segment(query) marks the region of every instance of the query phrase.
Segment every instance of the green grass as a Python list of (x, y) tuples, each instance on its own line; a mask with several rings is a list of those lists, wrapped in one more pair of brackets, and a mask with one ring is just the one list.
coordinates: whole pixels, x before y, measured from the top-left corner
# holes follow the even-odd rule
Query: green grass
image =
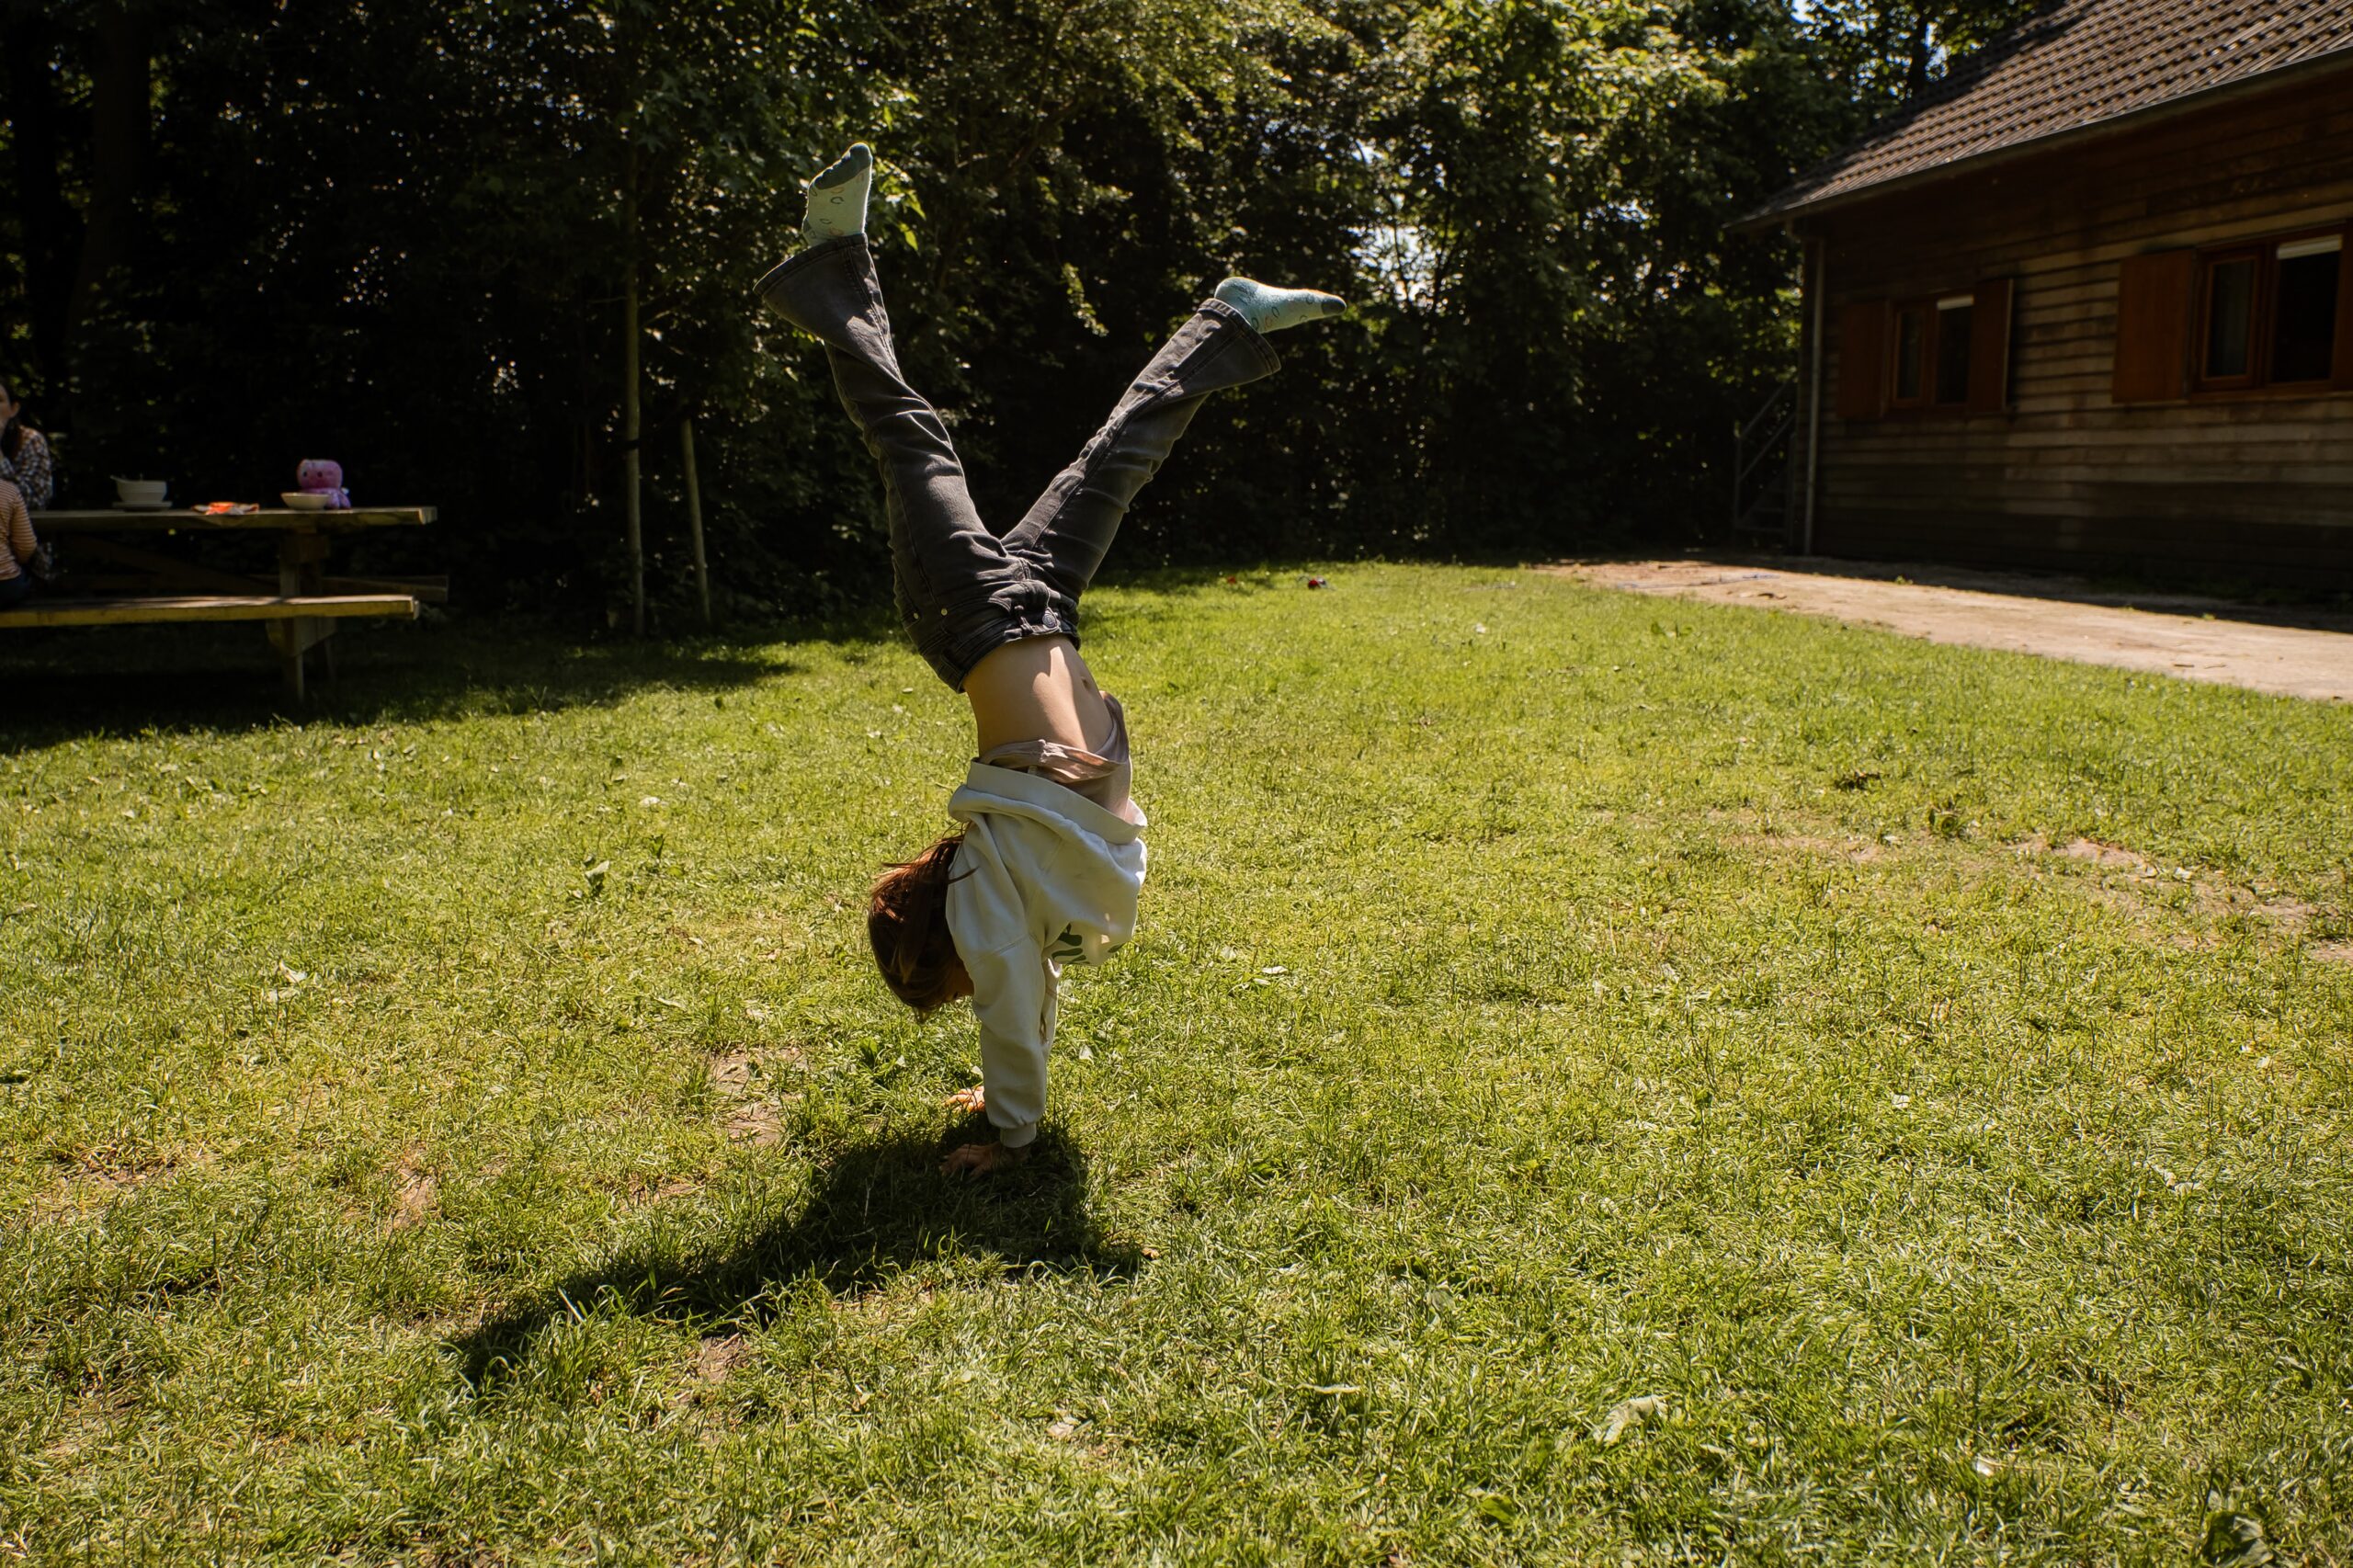
[(175, 672), (246, 655), (244, 641), (67, 639), (0, 650), (10, 712), (0, 764), (0, 1562), (2115, 1562), (2221, 1561), (2234, 1531), (2306, 1565), (2353, 1561), (2352, 711), (1733, 610), (1597, 594), (1536, 573), (1344, 566), (1313, 594), (1295, 574), (1155, 580), (1097, 595), (1089, 653), (1131, 710), (1154, 858), (1138, 941), (1066, 984), (1043, 1157), (977, 1190), (935, 1175), (976, 1049), (968, 1014), (917, 1027), (870, 974), (858, 909), (871, 870), (929, 837), (969, 747), (968, 721), (908, 652), (859, 630), (774, 643), (582, 650), (460, 626), (356, 633), (341, 692), (300, 721), (273, 717), (260, 665), (220, 681)]

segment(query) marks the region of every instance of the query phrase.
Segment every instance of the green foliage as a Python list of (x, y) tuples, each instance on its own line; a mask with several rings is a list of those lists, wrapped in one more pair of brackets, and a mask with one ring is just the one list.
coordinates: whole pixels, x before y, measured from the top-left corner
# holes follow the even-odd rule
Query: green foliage
[(2353, 1533), (2353, 710), (1753, 612), (1592, 592), (1544, 574), (1325, 566), (1314, 593), (1293, 573), (1174, 574), (1091, 597), (1090, 653), (1131, 711), (1154, 855), (1139, 937), (1108, 966), (1066, 978), (1043, 1152), (1017, 1176), (975, 1189), (936, 1174), (977, 1048), (966, 1009), (917, 1025), (872, 975), (858, 896), (878, 865), (927, 840), (971, 747), (970, 720), (896, 640), (858, 624), (699, 646), (589, 646), (460, 621), (354, 635), (335, 697), (296, 724), (187, 653), (219, 638), (125, 631), (97, 682), (84, 649), (5, 647), (11, 721), (0, 762), (0, 1544), (24, 1562), (1768, 1563), (2325, 1562)]
[(882, 156), (873, 228), (910, 375), (950, 416), (989, 516), (1017, 514), (1091, 430), (1151, 346), (1226, 270), (1336, 288), (1359, 303), (1351, 319), (1283, 339), (1288, 376), (1217, 404), (1138, 512), (1123, 559), (1556, 549), (1635, 533), (1680, 538), (1717, 512), (1726, 429), (1792, 367), (1791, 259), (1780, 241), (1727, 239), (1722, 228), (1886, 103), (1892, 62), (1921, 39), (1930, 65), (2010, 13), (2001, 6), (1790, 6), (1781, 0), (475, 0), (351, 6), (324, 0), (108, 0), (62, 13), (19, 3), (0, 10), (0, 45), (27, 110), (0, 129), (27, 195), (0, 208), (0, 258), (22, 281), (3, 342), (41, 421), (63, 433), (68, 497), (103, 499), (107, 473), (152, 470), (189, 498), (274, 493), (302, 456), (336, 456), (363, 498), (434, 500), (446, 527), (404, 547), (456, 570), (465, 597), (605, 606), (618, 577), (621, 300), (634, 273), (643, 311), (644, 462), (656, 593), (685, 595), (677, 422), (693, 415), (718, 582), (735, 612), (874, 597), (882, 574), (872, 484), (813, 348), (755, 316), (747, 286), (790, 244), (801, 176), (858, 135)]
[(1821, 59), (1831, 66), (1853, 103), (1854, 130), (1926, 87), (1957, 57), (1978, 49), (2043, 7), (2044, 0), (1812, 0), (1807, 11)]

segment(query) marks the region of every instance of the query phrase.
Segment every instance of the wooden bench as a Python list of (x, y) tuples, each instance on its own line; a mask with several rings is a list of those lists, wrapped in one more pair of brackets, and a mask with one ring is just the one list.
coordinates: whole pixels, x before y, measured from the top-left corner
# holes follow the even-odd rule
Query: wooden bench
[(0, 631), (14, 627), (75, 627), (197, 621), (264, 621), (284, 661), (290, 691), (299, 701), (305, 696), (304, 653), (325, 642), (325, 621), (358, 618), (415, 619), (420, 600), (404, 593), (298, 596), (161, 596), (39, 601), (0, 611)]
[(282, 620), (308, 618), (388, 617), (415, 619), (420, 601), (404, 593), (292, 597), (263, 596), (155, 597), (47, 600), (0, 610), (0, 628), (92, 626), (155, 622)]

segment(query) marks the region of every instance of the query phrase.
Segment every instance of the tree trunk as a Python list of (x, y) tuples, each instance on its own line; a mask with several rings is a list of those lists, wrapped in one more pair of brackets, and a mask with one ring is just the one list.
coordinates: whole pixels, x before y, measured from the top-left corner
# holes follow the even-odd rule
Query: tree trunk
[(711, 603), (695, 450), (692, 416), (681, 418), (679, 428), (683, 462), (685, 489), (692, 558), (702, 620), (708, 626), (712, 619)]
[[(34, 368), (51, 406), (41, 411), (44, 423), (54, 419), (69, 381), (68, 297), (73, 290), (80, 223), (62, 190), (63, 133), (54, 82), (59, 37), (53, 19), (43, 7), (11, 8), (0, 34), (0, 55), (5, 57), (11, 107), (12, 136), (25, 253), (27, 304)], [(18, 398), (27, 397), (27, 388), (15, 387)]]
[(1928, 74), (1931, 62), (1930, 40), (1931, 20), (1925, 8), (1915, 17), (1909, 39), (1905, 77), (1906, 97), (1913, 97), (1924, 91), (1928, 84)]
[(626, 157), (624, 180), (625, 263), (627, 269), (624, 297), (623, 349), (623, 394), (624, 488), (627, 547), (631, 563), (633, 635), (642, 638), (646, 630), (646, 601), (642, 527), (640, 345), (638, 255), (637, 157), (632, 147)]
[(92, 177), (79, 263), (65, 301), (63, 332), (69, 356), (77, 334), (93, 311), (111, 274), (131, 260), (137, 229), (136, 205), (148, 141), (152, 87), (145, 14), (132, 0), (118, 0), (97, 11), (92, 81)]

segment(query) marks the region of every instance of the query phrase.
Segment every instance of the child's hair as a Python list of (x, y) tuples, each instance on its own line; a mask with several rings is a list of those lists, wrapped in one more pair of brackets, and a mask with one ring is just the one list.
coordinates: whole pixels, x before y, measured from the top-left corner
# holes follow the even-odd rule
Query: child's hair
[(965, 993), (969, 981), (947, 923), (945, 904), (954, 855), (961, 841), (961, 831), (948, 835), (911, 860), (886, 869), (872, 888), (868, 920), (870, 941), (883, 980), (896, 996), (922, 1015)]

